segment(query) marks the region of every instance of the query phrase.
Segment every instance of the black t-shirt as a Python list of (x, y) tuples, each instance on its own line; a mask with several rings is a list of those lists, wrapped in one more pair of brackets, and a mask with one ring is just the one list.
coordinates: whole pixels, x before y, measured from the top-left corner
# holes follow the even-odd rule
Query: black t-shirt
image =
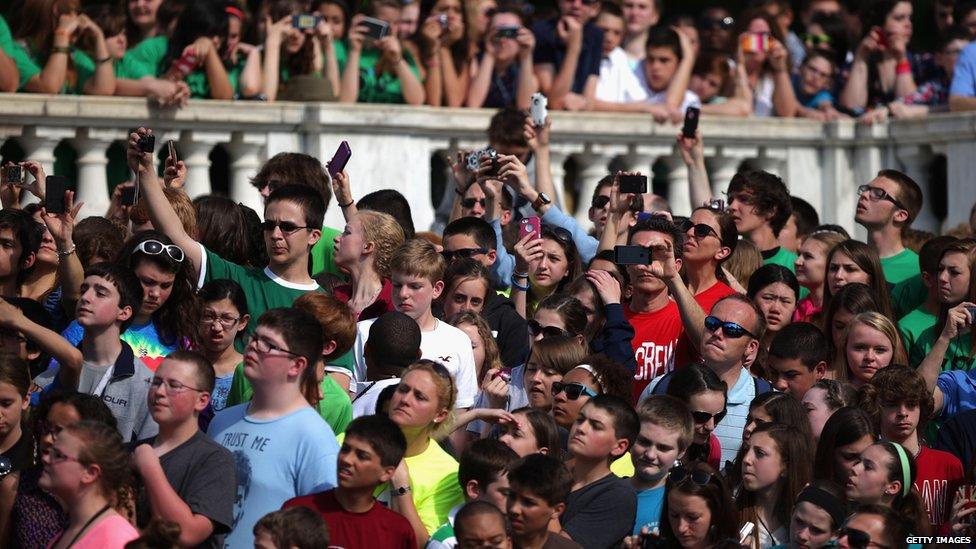
[(570, 493), (567, 499), (565, 510), (561, 517), (561, 524), (575, 542), (589, 549), (600, 549), (615, 546), (632, 531), (636, 516), (637, 505), (636, 492), (629, 482), (611, 473), (601, 479)]
[[(602, 56), (603, 31), (592, 22), (587, 22), (583, 28), (582, 45), (571, 92), (582, 93), (589, 76), (599, 76), (600, 65)], [(536, 65), (545, 64), (552, 64), (557, 74), (567, 54), (566, 44), (559, 39), (556, 29), (559, 18), (541, 21), (532, 26), (532, 30), (536, 39), (536, 45), (533, 55), (533, 61)]]
[(12, 467), (11, 472), (21, 471), (30, 468), (33, 463), (33, 449), (34, 451), (33, 436), (29, 430), (23, 429), (21, 436), (13, 446), (4, 452), (0, 453), (1, 456), (10, 460)]

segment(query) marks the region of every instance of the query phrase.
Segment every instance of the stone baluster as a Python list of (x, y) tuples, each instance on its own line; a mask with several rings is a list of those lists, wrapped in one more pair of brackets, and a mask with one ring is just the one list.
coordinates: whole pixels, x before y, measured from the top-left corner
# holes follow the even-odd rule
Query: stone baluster
[(744, 159), (756, 156), (758, 152), (755, 147), (742, 147), (727, 145), (714, 147), (714, 153), (710, 154), (709, 147), (705, 149), (706, 160), (713, 197), (724, 198), (729, 184), (741, 165)]
[(575, 218), (581, 227), (588, 229), (593, 225), (588, 216), (590, 201), (600, 179), (609, 174), (609, 162), (621, 152), (618, 147), (608, 147), (600, 145), (588, 144), (584, 152), (573, 155), (580, 167), (578, 174), (580, 181), (579, 201), (575, 209)]
[(228, 146), (228, 150), (231, 156), (230, 169), (231, 167), (230, 197), (234, 200), (252, 208), (263, 218), (263, 205), (260, 193), (250, 185), (250, 179), (256, 174), (262, 163), (260, 153), (266, 142), (266, 135), (261, 133), (239, 132), (234, 132)]
[[(54, 164), (55, 160), (54, 151), (62, 139), (69, 139), (75, 137), (75, 129), (67, 128), (36, 126), (25, 126), (23, 132), (18, 141), (25, 153), (25, 158), (40, 163), (46, 175), (54, 175)], [(39, 200), (31, 194), (24, 191), (21, 198), (22, 204), (34, 203)]]
[(933, 160), (932, 148), (922, 145), (906, 145), (897, 147), (895, 155), (902, 170), (919, 184), (923, 197), (920, 211), (912, 224), (913, 228), (939, 233), (940, 223), (936, 217), (932, 208), (932, 196), (929, 179), (929, 169)]
[(550, 145), (550, 171), (552, 182), (556, 196), (550, 198), (564, 211), (568, 211), (572, 205), (569, 203), (571, 199), (568, 195), (566, 185), (566, 175), (565, 164), (571, 153), (570, 149), (563, 147)]
[(82, 128), (77, 131), (77, 137), (71, 141), (77, 153), (78, 180), (75, 201), (85, 202), (79, 214), (79, 219), (91, 216), (103, 216), (108, 209), (110, 202), (107, 179), (106, 167), (108, 163), (106, 152), (115, 140), (126, 140), (127, 136), (124, 131)]
[(209, 194), (212, 190), (209, 170), (211, 166), (210, 154), (217, 144), (231, 141), (231, 135), (226, 132), (203, 132), (187, 130), (180, 133), (177, 149), (181, 160), (185, 163), (187, 170), (187, 176), (184, 187), (185, 192), (192, 199), (202, 195)]
[(693, 206), (691, 202), (690, 189), (688, 177), (688, 169), (684, 162), (678, 153), (670, 155), (661, 158), (667, 170), (667, 198), (673, 215), (682, 216), (690, 216)]

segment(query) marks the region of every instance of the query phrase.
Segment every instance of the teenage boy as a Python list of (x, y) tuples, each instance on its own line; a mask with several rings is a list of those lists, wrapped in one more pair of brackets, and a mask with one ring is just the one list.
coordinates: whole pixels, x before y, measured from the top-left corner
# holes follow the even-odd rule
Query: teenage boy
[(777, 391), (791, 393), (798, 401), (802, 401), (805, 394), (815, 383), (826, 376), (828, 366), (829, 346), (827, 338), (817, 326), (804, 322), (794, 322), (786, 326), (775, 335), (770, 345), (767, 363), (770, 383)]
[(144, 488), (140, 491), (137, 524), (144, 529), (153, 516), (180, 524), (179, 544), (185, 546), (222, 548), (224, 535), (232, 525), (236, 487), (234, 455), (199, 430), (199, 414), (208, 407), (215, 378), (213, 367), (203, 356), (195, 352), (178, 350), (168, 355), (156, 370), (147, 396), (150, 411), (159, 428), (158, 436), (138, 444), (133, 453), (133, 464), (141, 479)]
[(727, 193), (729, 198), (728, 211), (732, 218), (740, 235), (752, 241), (761, 252), (764, 264), (778, 264), (795, 272), (794, 262), (796, 254), (779, 245), (778, 236), (788, 220), (792, 212), (790, 195), (782, 179), (766, 171), (747, 171), (738, 173), (730, 181)]
[[(503, 364), (510, 368), (515, 367), (524, 362), (527, 339), (527, 324), (525, 318), (518, 314), (511, 300), (493, 291), (489, 291), (485, 299), (481, 314), (488, 324), (497, 342)], [(498, 242), (491, 224), (481, 219), (468, 217), (455, 220), (446, 226), (443, 233), (443, 254), (449, 263), (457, 258), (464, 257), (474, 258), (490, 270), (497, 259), (496, 253)]]
[(366, 380), (360, 383), (356, 393), (352, 396), (353, 416), (356, 418), (380, 412), (376, 408), (377, 401), (381, 392), (388, 387), (398, 384), (403, 371), (411, 364), (420, 358), (420, 348), (422, 336), (419, 326), (411, 317), (396, 311), (391, 311), (380, 316), (369, 328), (369, 335), (364, 347), (363, 356), (366, 367)]
[[(233, 280), (241, 286), (245, 293), (251, 318), (259, 318), (265, 311), (277, 307), (289, 307), (298, 296), (311, 291), (321, 291), (321, 287), (311, 278), (308, 272), (310, 250), (320, 238), (326, 203), (320, 191), (312, 186), (300, 185), (282, 185), (269, 194), (264, 210), (263, 237), (270, 264), (264, 268), (247, 268), (225, 260), (196, 242), (184, 229), (157, 179), (151, 153), (143, 153), (138, 146), (139, 137), (151, 135), (151, 130), (141, 128), (130, 135), (128, 153), (129, 166), (137, 175), (153, 226), (168, 236), (183, 252), (202, 284), (214, 279), (225, 278)], [(253, 323), (246, 327), (247, 334), (254, 333)]]
[(687, 404), (670, 395), (653, 395), (641, 402), (638, 411), (640, 430), (630, 450), (634, 471), (629, 483), (637, 492), (637, 510), (632, 535), (639, 535), (645, 525), (650, 532), (657, 528), (661, 519), (667, 476), (677, 460), (681, 459), (693, 439), (694, 420)]
[(416, 549), (417, 543), (415, 534), (409, 522), (401, 515), (376, 502), (373, 494), (378, 486), (389, 481), (404, 455), (406, 448), (406, 441), (401, 429), (385, 415), (368, 415), (353, 420), (347, 428), (337, 460), (338, 484), (334, 489), (291, 499), (284, 503), (283, 508), (308, 507), (320, 514), (328, 525), (331, 547), (374, 547)]
[(228, 547), (250, 547), (253, 543), (252, 528), (257, 520), (291, 498), (333, 488), (336, 484), (336, 460), (338, 444), (331, 428), (307, 402), (302, 392), (301, 379), (305, 370), (315, 364), (323, 348), (322, 329), (315, 318), (306, 312), (292, 308), (277, 308), (265, 312), (258, 321), (258, 326), (245, 348), (244, 373), (255, 391), (251, 402), (224, 409), (211, 422), (207, 434), (234, 454), (237, 473), (237, 492), (232, 529), (226, 540)]
[(881, 170), (873, 180), (858, 188), (859, 197), (856, 208), (855, 221), (867, 229), (868, 233), (867, 242), (878, 252), (886, 281), (891, 284), (896, 284), (919, 274), (920, 270), (917, 254), (904, 246), (903, 236), (919, 213), (924, 199), (919, 186), (911, 177), (897, 170)]
[(925, 290), (925, 301), (899, 319), (898, 326), (906, 351), (910, 352), (922, 333), (936, 325), (938, 315), (941, 310), (942, 304), (939, 299), (940, 287), (939, 276), (939, 267), (940, 259), (946, 247), (954, 243), (958, 239), (947, 235), (934, 237), (925, 243), (919, 251), (920, 278)]
[(573, 97), (577, 104), (584, 102), (576, 100), (593, 97), (598, 79), (603, 33), (591, 20), (596, 14), (599, 3), (579, 0), (560, 0), (558, 4), (560, 15), (554, 18), (537, 22), (532, 28), (536, 38), (536, 45), (533, 56), (535, 71), (541, 91), (548, 97), (550, 109), (565, 109), (568, 97)]
[(491, 547), (497, 549), (512, 549), (513, 545), (505, 514), (493, 504), (483, 501), (472, 501), (461, 508), (456, 517), (457, 537), (459, 541), (459, 547), (470, 548)]
[(572, 489), (573, 479), (568, 469), (558, 458), (543, 454), (531, 454), (516, 463), (509, 473), (509, 492), (506, 509), (516, 547), (523, 549), (577, 549), (582, 547), (577, 543), (549, 530), (549, 525), (558, 521), (566, 506), (566, 501)]
[[(462, 331), (436, 318), (432, 313), (431, 307), (434, 300), (438, 298), (443, 290), (443, 276), (447, 263), (431, 242), (420, 239), (409, 240), (394, 253), (390, 263), (394, 308), (412, 318), (420, 327), (422, 335), (421, 350), (422, 358), (436, 361), (445, 366), (455, 380), (458, 390), (456, 408), (463, 409), (472, 407), (478, 388), (470, 338)], [(355, 379), (359, 383), (366, 379), (363, 347), (374, 319), (358, 322), (355, 349)]]
[(778, 241), (781, 246), (794, 253), (798, 253), (800, 246), (805, 238), (820, 225), (819, 216), (815, 208), (808, 202), (795, 196), (790, 196), (792, 212), (786, 224), (778, 236)]
[(13, 296), (20, 295), (20, 287), (32, 269), (41, 243), (42, 228), (29, 214), (22, 210), (6, 208), (0, 210), (0, 258), (0, 295)]
[[(465, 503), (473, 501), (485, 501), (494, 505), (500, 509), (505, 510), (509, 490), (508, 471), (519, 458), (513, 450), (496, 439), (478, 439), (467, 447), (459, 459), (458, 480), (465, 497)], [(427, 545), (427, 549), (452, 549), (458, 545), (454, 529), (455, 517), (464, 502), (451, 510), (448, 515), (448, 522), (438, 528), (432, 535)]]
[(584, 547), (613, 547), (631, 533), (636, 513), (636, 494), (630, 483), (610, 472), (610, 464), (625, 454), (637, 436), (640, 426), (638, 415), (627, 401), (615, 396), (603, 394), (591, 398), (579, 412), (579, 417), (569, 432), (568, 450), (572, 458), (573, 486), (560, 521), (569, 537)]
[(626, 52), (632, 68), (636, 67), (645, 56), (649, 30), (659, 22), (661, 11), (661, 0), (623, 0), (620, 5), (626, 28), (622, 46)]
[(143, 293), (142, 286), (131, 270), (112, 263), (91, 265), (85, 272), (75, 316), (84, 333), (80, 345), (82, 361), (61, 363), (57, 379), (51, 386), (99, 396), (114, 414), (123, 441), (135, 441), (157, 435), (158, 427), (148, 411), (146, 396), (154, 373), (140, 360), (136, 359), (130, 346), (120, 339), (120, 335), (132, 321), (134, 313), (141, 307)]
[[(604, 32), (599, 78), (595, 94), (596, 101), (606, 102), (629, 102), (642, 95), (642, 89), (638, 83), (630, 60), (627, 53), (621, 46), (625, 31), (625, 20), (620, 7), (616, 4), (607, 2), (602, 4), (599, 15), (596, 20), (596, 25)], [(641, 58), (645, 54), (643, 44), (639, 53)]]

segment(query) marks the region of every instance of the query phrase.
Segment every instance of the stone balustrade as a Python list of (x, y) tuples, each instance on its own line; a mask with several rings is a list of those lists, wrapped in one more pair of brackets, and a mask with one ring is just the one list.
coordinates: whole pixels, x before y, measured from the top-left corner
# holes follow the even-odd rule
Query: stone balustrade
[[(28, 157), (37, 161), (53, 174), (54, 148), (66, 140), (77, 154), (78, 196), (85, 201), (84, 215), (100, 214), (108, 207), (107, 149), (140, 125), (154, 128), (158, 146), (173, 138), (188, 168), (187, 193), (192, 197), (211, 192), (210, 153), (218, 145), (229, 154), (229, 196), (260, 211), (260, 195), (248, 182), (267, 158), (284, 151), (306, 152), (326, 162), (344, 138), (354, 151), (348, 167), (356, 197), (381, 188), (396, 188), (408, 198), (417, 229), (430, 228), (447, 209), (451, 198), (431, 197), (432, 180), (444, 175), (432, 173), (432, 159), (460, 148), (484, 147), (486, 129), (492, 112), (484, 110), (365, 105), (193, 101), (184, 109), (157, 109), (140, 99), (19, 94), (0, 94), (0, 141), (15, 139)], [(782, 176), (794, 194), (807, 200), (821, 213), (822, 221), (837, 223), (852, 231), (857, 185), (869, 181), (880, 168), (897, 168), (916, 178), (928, 198), (938, 186), (947, 185), (948, 207), (945, 219), (939, 219), (928, 200), (915, 226), (934, 231), (967, 220), (976, 194), (976, 114), (942, 114), (926, 118), (866, 126), (847, 121), (825, 123), (794, 119), (742, 119), (706, 117), (701, 120), (706, 157), (714, 192), (721, 192), (744, 161)], [(676, 214), (687, 214), (691, 208), (685, 167), (674, 149), (677, 126), (656, 124), (648, 116), (555, 112), (551, 142), (553, 179), (562, 196), (568, 190), (579, 189), (576, 217), (585, 225), (589, 195), (611, 164), (650, 174), (653, 165), (666, 183), (666, 194)], [(937, 155), (946, 156), (946, 181), (934, 180), (929, 167)], [(341, 227), (341, 213), (334, 207), (327, 213), (326, 224)], [(567, 160), (576, 168), (566, 171)]]

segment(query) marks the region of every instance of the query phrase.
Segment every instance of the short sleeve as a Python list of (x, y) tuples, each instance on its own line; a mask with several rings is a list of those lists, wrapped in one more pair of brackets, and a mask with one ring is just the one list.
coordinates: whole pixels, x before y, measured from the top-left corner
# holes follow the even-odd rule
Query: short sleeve
[(15, 64), (19, 72), (20, 77), (18, 91), (23, 91), (26, 84), (29, 80), (41, 72), (42, 68), (34, 58), (30, 55), (25, 46), (18, 43), (13, 43), (10, 50), (7, 52)]
[(119, 78), (130, 79), (139, 79), (145, 77), (155, 77), (159, 75), (161, 61), (165, 56), (169, 41), (164, 37), (157, 37), (144, 40), (131, 49), (127, 51), (117, 67), (117, 74)]
[[(180, 495), (190, 508), (192, 513), (207, 516), (214, 524), (214, 533), (221, 534), (228, 532), (233, 524), (233, 510), (237, 487), (236, 470), (233, 454), (224, 448), (211, 442), (207, 445), (211, 450), (203, 455), (197, 463), (186, 464), (193, 474), (184, 484), (185, 489)], [(206, 444), (210, 441), (204, 439), (199, 443)]]
[(943, 394), (943, 402), (942, 417), (950, 417), (965, 409), (973, 408), (976, 403), (976, 389), (967, 371), (950, 370), (942, 373), (938, 376), (936, 384)]
[(243, 363), (237, 365), (232, 379), (231, 388), (227, 397), (225, 408), (248, 402), (251, 398), (253, 394), (253, 389), (248, 380), (244, 377), (243, 370)]
[(953, 77), (950, 90), (950, 95), (969, 97), (976, 97), (976, 70), (973, 69), (976, 64), (976, 44), (970, 44), (964, 48), (955, 66)]

